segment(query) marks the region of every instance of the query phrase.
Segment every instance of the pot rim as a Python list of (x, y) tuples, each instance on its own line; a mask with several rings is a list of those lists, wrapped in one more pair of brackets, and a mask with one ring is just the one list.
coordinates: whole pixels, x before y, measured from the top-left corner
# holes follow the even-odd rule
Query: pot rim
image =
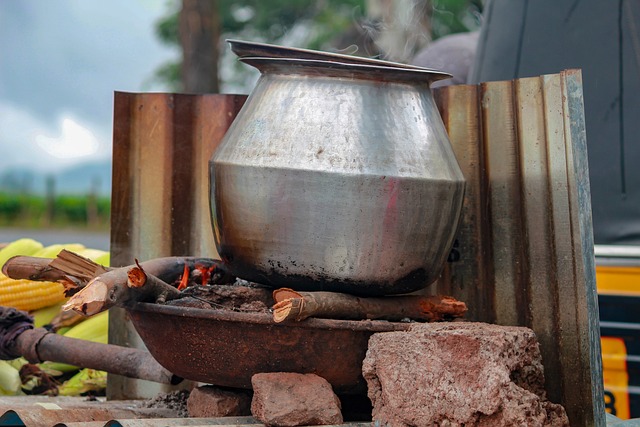
[(366, 80), (393, 82), (431, 83), (443, 79), (452, 78), (449, 73), (426, 69), (413, 69), (388, 66), (353, 63), (348, 63), (315, 59), (305, 59), (270, 57), (240, 57), (240, 61), (252, 66), (264, 73), (312, 76), (319, 77), (343, 77)]
[(348, 64), (375, 65), (387, 67), (421, 70), (425, 70), (440, 73), (439, 70), (408, 64), (358, 56), (338, 53), (321, 51), (302, 48), (289, 47), (258, 42), (252, 42), (235, 39), (226, 39), (226, 42), (230, 44), (231, 49), (239, 58), (248, 57), (256, 57), (279, 58), (299, 59), (322, 60), (340, 62)]

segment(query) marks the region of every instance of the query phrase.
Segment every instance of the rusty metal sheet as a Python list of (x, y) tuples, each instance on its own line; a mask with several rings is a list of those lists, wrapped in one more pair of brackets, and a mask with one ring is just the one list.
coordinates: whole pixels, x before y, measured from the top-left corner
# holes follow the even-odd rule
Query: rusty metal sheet
[(263, 425), (249, 415), (244, 417), (231, 417), (209, 418), (187, 418), (165, 419), (141, 419), (113, 420), (107, 423), (106, 427), (115, 427), (119, 426), (126, 427), (158, 427), (165, 426), (170, 427), (177, 426), (200, 426), (219, 425), (228, 426), (251, 425)]
[(103, 400), (89, 401), (85, 398), (69, 397), (22, 396), (0, 397), (0, 425), (10, 426), (43, 427), (53, 427), (54, 425), (75, 422), (99, 421), (104, 425), (107, 421), (119, 418), (135, 418), (140, 419), (144, 418), (177, 417), (176, 411), (169, 409), (143, 408), (140, 401), (113, 401), (107, 402)]
[[(111, 266), (131, 265), (135, 257), (141, 260), (170, 255), (217, 256), (211, 225), (209, 210), (209, 194), (208, 161), (246, 99), (244, 95), (195, 95), (152, 93), (130, 93), (116, 92), (114, 102), (114, 124), (111, 229)], [(116, 399), (152, 397), (171, 388), (144, 381), (137, 381), (114, 375), (108, 375), (108, 397)], [(110, 343), (144, 349), (144, 345), (128, 320), (124, 310), (112, 309), (110, 315)]]
[[(193, 427), (219, 426), (238, 427), (250, 427), (263, 426), (265, 425), (251, 417), (223, 417), (221, 418), (193, 418), (173, 419), (169, 420), (165, 419), (113, 420), (107, 423), (104, 427), (180, 427), (184, 426)], [(351, 422), (338, 425), (326, 425), (323, 427), (371, 427), (371, 422)], [(67, 427), (92, 427), (85, 424), (81, 425), (67, 424)]]
[(562, 403), (567, 410), (572, 425), (605, 425), (595, 272), (593, 261), (593, 241), (581, 75), (576, 69), (557, 74), (509, 81), (489, 82), (474, 86), (452, 86), (436, 90), (437, 102), (468, 185), (456, 247), (458, 261), (447, 264), (441, 278), (429, 291), (436, 293), (447, 293), (468, 302), (470, 320), (531, 327), (539, 338), (545, 371), (547, 395), (552, 401)]
[(209, 418), (143, 418), (121, 419), (113, 419), (106, 422), (75, 422), (65, 423), (65, 427), (174, 427), (217, 426), (241, 426), (245, 425), (254, 426), (259, 426), (263, 425), (252, 417), (248, 416), (244, 417), (231, 417)]
[(112, 263), (131, 263), (133, 255), (145, 259), (167, 255), (213, 256), (215, 252), (209, 209), (208, 178), (208, 161), (247, 97), (238, 95), (191, 95), (148, 93), (138, 94), (117, 92), (115, 96), (114, 116), (113, 180), (112, 209), (113, 218), (111, 238)]
[[(224, 417), (220, 418), (193, 418), (173, 419), (169, 420), (163, 419), (116, 420), (112, 420), (104, 426), (106, 427), (183, 427), (227, 426), (232, 427), (250, 427), (263, 426), (265, 425), (251, 417)], [(352, 422), (339, 425), (327, 425), (323, 427), (371, 427), (371, 422)], [(67, 427), (92, 427), (85, 424), (81, 425), (67, 424)]]
[[(84, 397), (9, 396), (0, 398), (0, 426), (20, 427), (158, 427), (183, 427), (214, 426), (253, 427), (265, 425), (250, 416), (236, 417), (202, 418), (178, 418), (175, 410), (164, 408), (147, 408), (143, 407), (145, 400), (106, 401), (102, 398), (96, 401), (89, 401)], [(370, 427), (371, 423), (350, 422), (339, 426), (344, 427)]]
[[(566, 406), (572, 425), (604, 425), (603, 398), (590, 199), (581, 74), (575, 70), (547, 76), (467, 86), (452, 86), (436, 90), (436, 98), (468, 185), (455, 250), (458, 261), (447, 264), (440, 280), (428, 291), (450, 294), (468, 303), (470, 320), (531, 327), (539, 336), (546, 375), (546, 388), (549, 398)], [(112, 220), (112, 258), (114, 265), (130, 264), (133, 257), (148, 258), (167, 255), (209, 255), (213, 246), (209, 219), (207, 162), (216, 140), (206, 132), (222, 137), (244, 98), (219, 95), (116, 94), (114, 130), (114, 166)], [(120, 345), (143, 345), (131, 329), (119, 327), (126, 314), (114, 311), (111, 334)], [(121, 398), (140, 393), (136, 381), (116, 383), (109, 379), (112, 396)]]

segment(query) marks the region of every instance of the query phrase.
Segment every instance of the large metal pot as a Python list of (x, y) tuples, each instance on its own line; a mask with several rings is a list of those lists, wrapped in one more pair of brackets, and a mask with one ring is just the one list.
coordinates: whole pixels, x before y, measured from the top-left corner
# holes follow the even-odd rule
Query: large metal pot
[(305, 290), (328, 290), (370, 295), (407, 293), (425, 287), (436, 279), (447, 257), (459, 218), (464, 188), (464, 181), (430, 90), (429, 83), (449, 76), (437, 71), (317, 52), (310, 56), (300, 54), (308, 51), (240, 42), (230, 42), (240, 60), (259, 69), (261, 77), (210, 162), (212, 219), (218, 252), (237, 276), (256, 282)]

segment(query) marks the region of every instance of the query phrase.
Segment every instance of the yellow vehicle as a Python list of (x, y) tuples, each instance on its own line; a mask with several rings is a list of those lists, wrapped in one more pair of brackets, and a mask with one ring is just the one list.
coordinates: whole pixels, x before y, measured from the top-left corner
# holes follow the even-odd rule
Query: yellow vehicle
[(598, 292), (605, 395), (605, 407), (608, 412), (622, 419), (640, 418), (640, 246), (607, 246), (595, 245), (596, 261), (596, 281)]

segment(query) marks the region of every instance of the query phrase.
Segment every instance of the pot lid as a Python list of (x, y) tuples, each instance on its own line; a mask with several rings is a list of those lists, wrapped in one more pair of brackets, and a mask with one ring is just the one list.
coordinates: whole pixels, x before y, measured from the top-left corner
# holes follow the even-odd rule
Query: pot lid
[(252, 57), (248, 56), (239, 58), (239, 60), (258, 69), (262, 72), (278, 74), (294, 74), (318, 77), (337, 77), (388, 82), (404, 82), (428, 84), (438, 80), (452, 78), (450, 74), (429, 69), (411, 68), (402, 68), (361, 63), (348, 63), (333, 61), (313, 59), (306, 59), (275, 57)]
[[(337, 68), (342, 68), (354, 65), (372, 67), (368, 70), (377, 69), (393, 69), (415, 71), (419, 71), (418, 75), (422, 75), (431, 74), (431, 81), (444, 79), (453, 77), (445, 72), (433, 69), (406, 64), (364, 57), (299, 48), (289, 47), (256, 42), (251, 42), (233, 39), (227, 39), (232, 51), (238, 56), (241, 61), (256, 66), (255, 59), (260, 58), (259, 62), (264, 62), (268, 59), (281, 59), (301, 61), (297, 64), (301, 64), (305, 61), (315, 61), (317, 65), (322, 64), (326, 67), (327, 62), (332, 62), (344, 66)], [(307, 62), (308, 66), (312, 62)]]

